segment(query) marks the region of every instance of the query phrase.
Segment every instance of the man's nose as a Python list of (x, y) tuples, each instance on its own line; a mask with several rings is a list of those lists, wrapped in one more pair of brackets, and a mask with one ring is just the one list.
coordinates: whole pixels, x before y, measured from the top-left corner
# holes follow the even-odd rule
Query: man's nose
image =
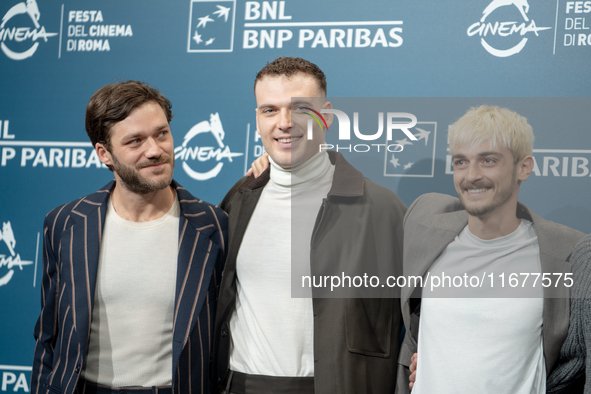
[(162, 150), (159, 143), (153, 138), (148, 138), (145, 144), (146, 144), (146, 149), (145, 153), (146, 157), (150, 158), (154, 158), (158, 157), (162, 154)]
[(467, 170), (466, 176), (467, 180), (472, 181), (472, 182), (481, 179), (482, 175), (480, 168), (477, 163), (470, 163)]
[(279, 128), (282, 130), (287, 130), (291, 129), (291, 109), (282, 109), (280, 113), (280, 121)]

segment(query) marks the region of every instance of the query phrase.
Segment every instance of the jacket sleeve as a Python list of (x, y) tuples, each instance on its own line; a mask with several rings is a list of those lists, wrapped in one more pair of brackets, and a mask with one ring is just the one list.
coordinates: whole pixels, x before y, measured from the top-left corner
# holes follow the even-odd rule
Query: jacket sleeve
[[(412, 336), (408, 326), (410, 325), (412, 312), (404, 305), (401, 305), (401, 308), (406, 329), (404, 339), (401, 345), (398, 361), (397, 381), (396, 394), (406, 394), (410, 392), (409, 383), (410, 372), (409, 368), (412, 356), (417, 350), (417, 345), (412, 338)], [(406, 230), (407, 222), (412, 222), (414, 218), (413, 214), (416, 213), (415, 208), (423, 202), (425, 195), (421, 195), (409, 206), (404, 217), (403, 226)], [(407, 273), (403, 271), (405, 276)]]
[(591, 234), (580, 242), (573, 252), (571, 262), (572, 266), (574, 283), (571, 289), (569, 330), (566, 338), (561, 348), (560, 354), (555, 367), (549, 374), (547, 381), (547, 394), (582, 392), (584, 386), (585, 393), (591, 393), (591, 326), (587, 323), (591, 312)]
[(53, 247), (52, 239), (54, 223), (51, 213), (45, 219), (43, 231), (44, 235), (43, 242), (43, 271), (41, 291), (41, 312), (34, 329), (34, 336), (36, 340), (33, 366), (31, 376), (31, 382), (30, 393), (35, 394), (45, 392), (43, 385), (47, 379), (53, 368), (53, 363), (56, 339), (58, 331), (57, 310), (57, 296), (60, 282), (56, 254)]

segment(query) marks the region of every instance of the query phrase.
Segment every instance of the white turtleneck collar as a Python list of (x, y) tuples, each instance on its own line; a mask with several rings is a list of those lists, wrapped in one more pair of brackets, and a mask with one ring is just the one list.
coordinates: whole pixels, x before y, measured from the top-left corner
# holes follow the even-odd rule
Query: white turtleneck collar
[(270, 156), (269, 158), (271, 170), (270, 173), (270, 181), (278, 186), (287, 187), (291, 187), (309, 184), (312, 184), (326, 176), (334, 167), (330, 161), (327, 151), (323, 150), (312, 157), (300, 165), (292, 169), (284, 169), (274, 162)]

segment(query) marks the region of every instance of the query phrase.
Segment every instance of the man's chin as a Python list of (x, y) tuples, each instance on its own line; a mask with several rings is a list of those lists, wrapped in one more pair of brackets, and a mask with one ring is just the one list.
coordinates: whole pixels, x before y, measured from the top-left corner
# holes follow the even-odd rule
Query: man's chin
[(479, 218), (487, 214), (489, 210), (489, 207), (475, 206), (474, 204), (466, 203), (464, 196), (460, 197), (460, 201), (463, 207), (470, 216), (479, 217)]
[(486, 216), (495, 209), (493, 208), (495, 207), (487, 206), (474, 206), (469, 205), (467, 206), (464, 204), (465, 209), (470, 216), (476, 217), (481, 219), (482, 218)]
[(134, 193), (143, 195), (148, 194), (162, 190), (170, 186), (172, 182), (172, 177), (170, 177), (157, 182), (149, 182), (145, 180), (141, 180), (137, 179), (132, 181), (122, 181), (123, 187), (130, 191)]
[(139, 169), (141, 171), (147, 171), (155, 175), (161, 175), (169, 171), (172, 175), (172, 172), (174, 168), (174, 164), (169, 162), (162, 162), (164, 163), (160, 163), (156, 166), (152, 165), (153, 166), (146, 166)]

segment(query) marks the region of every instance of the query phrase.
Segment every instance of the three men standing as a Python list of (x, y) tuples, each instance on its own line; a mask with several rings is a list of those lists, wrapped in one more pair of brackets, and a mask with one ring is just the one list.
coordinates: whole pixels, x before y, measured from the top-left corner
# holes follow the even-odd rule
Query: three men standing
[[(389, 263), (398, 275), (413, 276), (495, 272), (568, 273), (571, 249), (583, 234), (542, 219), (517, 201), (519, 187), (531, 174), (533, 133), (526, 120), (509, 110), (485, 106), (471, 110), (452, 126), (449, 136), (457, 198), (435, 194), (423, 195), (411, 205), (405, 219), (404, 268), (402, 272), (402, 225), (406, 207), (394, 193), (367, 180), (338, 153), (324, 151), (325, 130), (315, 125), (310, 139), (303, 111), (329, 109), (325, 75), (316, 65), (300, 58), (278, 58), (260, 71), (255, 80), (257, 128), (272, 165), (259, 178), (242, 178), (227, 194), (220, 209), (195, 198), (173, 180), (174, 150), (169, 124), (172, 117), (170, 102), (150, 86), (133, 81), (104, 86), (93, 95), (87, 107), (86, 128), (100, 160), (113, 171), (116, 179), (97, 192), (52, 210), (44, 223), (44, 267), (41, 314), (35, 329), (36, 342), (31, 391), (110, 394), (116, 389), (140, 394), (201, 392), (250, 393), (381, 393), (394, 392), (402, 321), (398, 298), (321, 298), (315, 293), (294, 297), (293, 276), (331, 272), (344, 261), (357, 270)], [(564, 283), (551, 289), (533, 286), (538, 298), (449, 298), (429, 289), (409, 288), (402, 291), (402, 311), (407, 332), (399, 357), (398, 390), (407, 391), (412, 353), (420, 353), (415, 393), (480, 392), (544, 393), (547, 375), (558, 361), (569, 325), (568, 290)]]

